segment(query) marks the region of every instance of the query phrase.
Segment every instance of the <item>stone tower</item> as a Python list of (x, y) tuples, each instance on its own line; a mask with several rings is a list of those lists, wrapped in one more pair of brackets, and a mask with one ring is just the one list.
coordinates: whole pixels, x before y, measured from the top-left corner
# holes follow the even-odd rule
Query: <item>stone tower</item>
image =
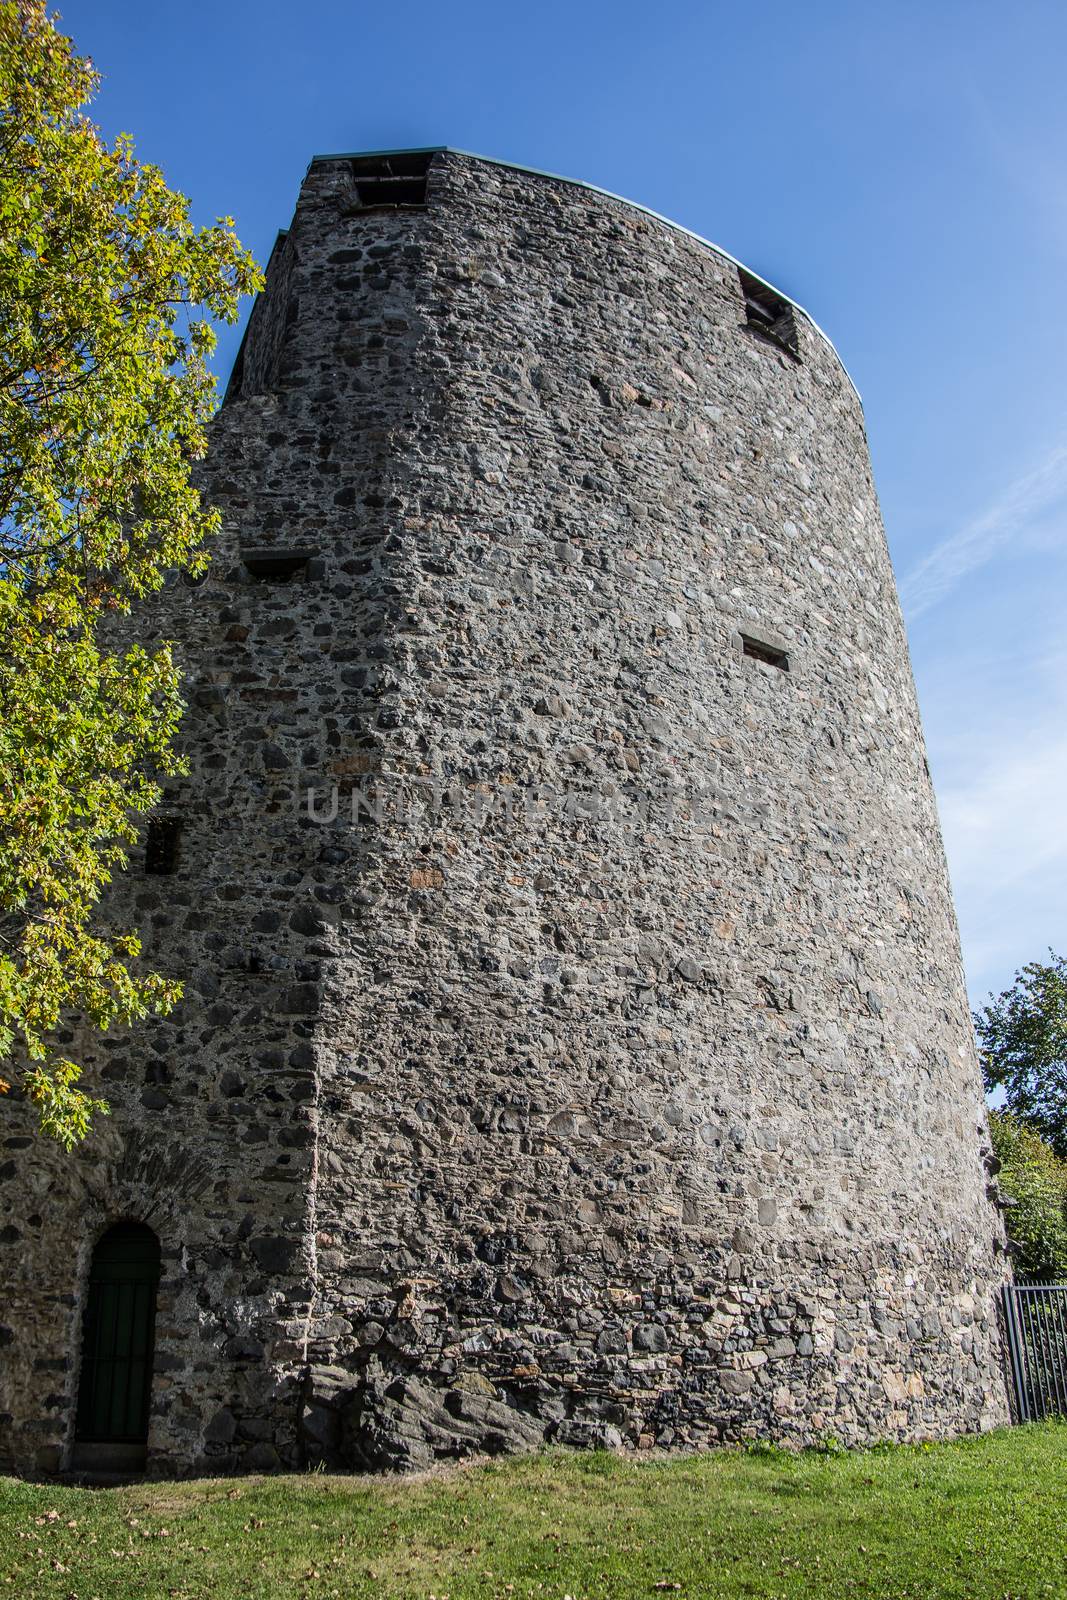
[[(800, 309), (706, 242), (632, 204), (572, 182), (445, 150), (314, 160), (250, 321), (203, 476), (225, 528), (206, 582), (171, 584), (142, 618), (146, 634), (174, 638), (187, 675), (189, 778), (176, 784), (110, 905), (116, 925), (141, 927), (151, 964), (185, 979), (186, 997), (169, 1020), (85, 1044), (114, 1111), (73, 1161), (4, 1124), (1, 1444), (9, 1462), (51, 1469), (123, 1453), (157, 1471), (305, 1463), (404, 1466), (451, 1454), (561, 1440), (697, 1445), (761, 1433), (790, 1441), (925, 1437), (1006, 1419), (994, 1302), (1005, 1259), (982, 1160), (983, 1115), (950, 895), (905, 642), (856, 393), (826, 339)], [(79, 1392), (111, 1357), (90, 1345), (126, 1249), (156, 1291), (141, 1422), (90, 1425)]]

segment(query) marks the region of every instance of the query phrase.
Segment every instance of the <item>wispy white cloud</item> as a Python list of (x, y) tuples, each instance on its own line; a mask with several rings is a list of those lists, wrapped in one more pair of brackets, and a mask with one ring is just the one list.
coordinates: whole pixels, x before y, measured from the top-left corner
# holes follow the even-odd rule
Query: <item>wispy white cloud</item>
[(1067, 253), (1067, 184), (1064, 179), (1061, 154), (1060, 114), (1043, 95), (1032, 96), (1029, 102), (1007, 107), (1002, 92), (993, 97), (974, 75), (961, 86), (961, 102), (970, 109), (971, 125), (979, 150), (983, 149), (1001, 185), (1017, 191), (1028, 204), (1028, 220), (1038, 237), (1042, 236), (1062, 255)]
[[(1049, 945), (1067, 951), (1067, 650), (1061, 637), (1054, 591), (1063, 583), (1067, 561), (1030, 562), (1011, 594), (1002, 589), (970, 612), (974, 626), (949, 638), (939, 630), (925, 630), (928, 655), (923, 665), (930, 750), (972, 997), (977, 1001), (1006, 986), (1015, 970), (1028, 960), (1040, 959)], [(1047, 605), (1035, 604), (1035, 583), (1053, 591)]]
[(954, 868), (961, 880), (981, 887), (984, 897), (1011, 891), (1027, 880), (1036, 880), (1050, 868), (1067, 869), (1067, 832), (1065, 828), (1064, 797), (1067, 792), (1067, 733), (1060, 734), (1029, 748), (1008, 753), (981, 772), (973, 773), (966, 787), (946, 789), (940, 800), (942, 819)]
[(940, 810), (962, 934), (967, 971), (975, 998), (1004, 985), (1025, 961), (1042, 958), (1049, 944), (1063, 950), (1067, 933), (1067, 832), (1064, 815), (1064, 796), (1067, 792), (1067, 735), (1061, 726), (1032, 730), (1021, 748), (994, 756), (983, 770), (970, 773), (965, 782), (940, 789)]
[[(943, 599), (965, 576), (994, 558), (1002, 549), (1025, 534), (1061, 500), (1067, 498), (1067, 443), (1054, 447), (1043, 460), (1013, 482), (989, 508), (930, 550), (905, 577), (901, 586), (903, 607), (909, 619), (915, 619)], [(1067, 541), (1067, 518), (1059, 538)]]

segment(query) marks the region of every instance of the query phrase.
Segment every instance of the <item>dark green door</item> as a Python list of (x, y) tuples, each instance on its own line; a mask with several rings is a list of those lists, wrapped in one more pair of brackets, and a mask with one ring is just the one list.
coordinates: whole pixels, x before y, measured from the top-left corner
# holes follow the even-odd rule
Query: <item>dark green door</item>
[(82, 1351), (76, 1436), (80, 1441), (143, 1442), (147, 1436), (152, 1368), (156, 1295), (160, 1269), (160, 1244), (155, 1234), (142, 1224), (127, 1222), (112, 1227), (99, 1241), (93, 1253), (83, 1327)]

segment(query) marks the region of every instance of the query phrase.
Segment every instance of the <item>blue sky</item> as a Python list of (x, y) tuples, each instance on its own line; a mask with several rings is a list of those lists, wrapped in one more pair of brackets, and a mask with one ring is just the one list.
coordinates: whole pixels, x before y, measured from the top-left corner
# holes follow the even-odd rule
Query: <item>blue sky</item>
[[(226, 212), (261, 259), (288, 218), (312, 153), (443, 143), (585, 179), (644, 203), (717, 242), (799, 300), (833, 338), (864, 397), (879, 489), (904, 606), (959, 910), (968, 978), (976, 1001), (1050, 946), (1066, 950), (1067, 645), (1062, 605), (1067, 571), (1067, 99), (1062, 90), (1067, 14), (1061, 0), (801, 3), (721, 4), (542, 0), (529, 8), (477, 0), (368, 6), (339, 0), (188, 0), (178, 9), (144, 0), (67, 0), (63, 24), (105, 75), (94, 113), (107, 134), (129, 130), (143, 159), (157, 161), (204, 221)], [(226, 335), (218, 364), (226, 372), (236, 343)]]

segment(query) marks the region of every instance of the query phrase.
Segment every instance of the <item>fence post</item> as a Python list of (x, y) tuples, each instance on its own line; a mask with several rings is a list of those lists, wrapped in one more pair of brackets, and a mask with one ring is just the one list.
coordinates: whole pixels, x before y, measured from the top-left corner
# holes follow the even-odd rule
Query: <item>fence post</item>
[(1003, 1287), (1003, 1303), (1010, 1355), (1018, 1422), (1023, 1423), (1031, 1420), (1024, 1369), (1022, 1331), (1018, 1321), (1015, 1285), (1008, 1284)]

